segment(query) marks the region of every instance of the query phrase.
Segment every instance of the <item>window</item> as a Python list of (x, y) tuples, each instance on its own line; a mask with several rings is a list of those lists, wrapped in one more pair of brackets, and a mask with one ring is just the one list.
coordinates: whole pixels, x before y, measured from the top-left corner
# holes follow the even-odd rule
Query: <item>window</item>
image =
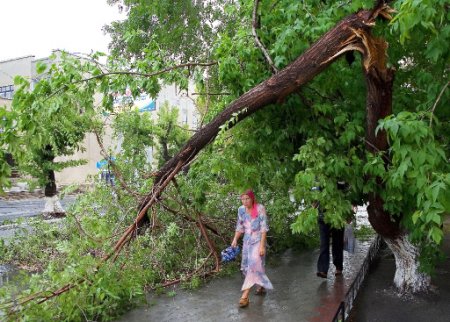
[(183, 108), (182, 111), (182, 124), (188, 124), (188, 112), (186, 108)]
[(9, 85), (5, 86), (0, 86), (0, 96), (1, 98), (12, 99), (14, 91), (14, 86), (12, 85)]

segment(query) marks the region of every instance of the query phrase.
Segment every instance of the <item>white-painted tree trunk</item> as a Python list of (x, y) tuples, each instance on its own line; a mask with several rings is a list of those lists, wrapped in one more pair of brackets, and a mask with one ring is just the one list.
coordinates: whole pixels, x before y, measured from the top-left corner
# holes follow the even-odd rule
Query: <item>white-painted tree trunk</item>
[(395, 256), (396, 270), (394, 280), (394, 284), (402, 294), (409, 292), (413, 293), (430, 290), (430, 276), (424, 273), (419, 271), (419, 264), (418, 260), (419, 254), (418, 248), (409, 241), (407, 235), (403, 235), (395, 239), (391, 239), (385, 238), (385, 241)]
[(65, 211), (62, 206), (60, 202), (59, 197), (58, 195), (55, 195), (51, 197), (45, 197), (45, 202), (46, 200), (45, 206), (43, 212), (43, 214), (48, 216), (57, 215), (61, 215), (65, 213)]

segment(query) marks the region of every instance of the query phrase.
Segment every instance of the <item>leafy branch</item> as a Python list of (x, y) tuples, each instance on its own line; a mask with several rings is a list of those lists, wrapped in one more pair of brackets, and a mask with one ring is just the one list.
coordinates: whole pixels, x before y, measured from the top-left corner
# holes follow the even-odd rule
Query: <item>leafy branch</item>
[(100, 74), (89, 77), (79, 80), (74, 81), (64, 85), (57, 89), (46, 98), (46, 100), (50, 99), (51, 97), (55, 96), (64, 91), (69, 89), (70, 86), (88, 82), (96, 79), (100, 79), (111, 76), (118, 75), (123, 75), (143, 77), (149, 78), (164, 74), (177, 69), (188, 68), (197, 66), (206, 67), (219, 64), (216, 62), (208, 62), (206, 63), (188, 63), (180, 64), (175, 66), (169, 67), (150, 73), (144, 73), (133, 71), (121, 71), (101, 72)]

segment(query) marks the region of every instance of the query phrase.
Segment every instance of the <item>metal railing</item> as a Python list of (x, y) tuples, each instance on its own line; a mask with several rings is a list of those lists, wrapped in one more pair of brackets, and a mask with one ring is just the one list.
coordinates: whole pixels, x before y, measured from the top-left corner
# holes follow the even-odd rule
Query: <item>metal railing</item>
[(366, 256), (361, 267), (354, 280), (350, 286), (345, 296), (344, 301), (341, 302), (333, 319), (332, 322), (344, 322), (346, 319), (353, 306), (353, 303), (362, 284), (369, 271), (370, 265), (378, 253), (382, 242), (381, 236), (377, 235), (375, 239), (370, 246)]

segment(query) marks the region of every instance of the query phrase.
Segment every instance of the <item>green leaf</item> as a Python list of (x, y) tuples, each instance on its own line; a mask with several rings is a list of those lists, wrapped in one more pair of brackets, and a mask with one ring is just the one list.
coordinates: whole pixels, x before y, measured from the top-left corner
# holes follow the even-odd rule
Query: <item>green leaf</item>
[(433, 241), (437, 244), (440, 244), (443, 238), (443, 231), (439, 228), (435, 226), (433, 226), (430, 231), (430, 233), (429, 235)]
[(422, 214), (422, 212), (420, 211), (415, 211), (412, 217), (412, 220), (414, 224), (417, 224), (417, 222), (421, 216)]
[(36, 72), (39, 74), (41, 74), (45, 72), (47, 68), (47, 64), (46, 64), (41, 61), (37, 61), (36, 64)]

